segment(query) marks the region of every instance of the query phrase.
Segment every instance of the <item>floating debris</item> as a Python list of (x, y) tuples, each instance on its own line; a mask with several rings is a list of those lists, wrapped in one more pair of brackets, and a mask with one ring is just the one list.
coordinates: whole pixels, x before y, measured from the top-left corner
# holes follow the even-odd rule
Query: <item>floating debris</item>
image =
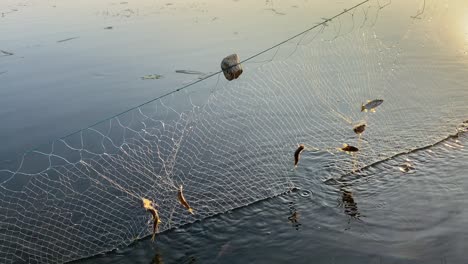
[(154, 74), (149, 74), (151, 75), (146, 75), (140, 78), (143, 80), (154, 80), (163, 78), (163, 76), (162, 75)]
[(199, 71), (187, 70), (177, 70), (174, 72), (184, 74), (199, 75), (205, 75), (205, 73)]
[(276, 9), (272, 8), (269, 8), (264, 10), (268, 10), (271, 11), (277, 15), (286, 15), (286, 13), (280, 12), (279, 13)]
[(70, 38), (65, 39), (61, 40), (58, 40), (57, 43), (60, 43), (65, 42), (79, 38), (80, 37), (72, 37)]
[(180, 187), (178, 191), (178, 199), (181, 204), (193, 215), (194, 215), (194, 212), (192, 208), (190, 207), (183, 194), (183, 187), (181, 184)]
[(154, 241), (156, 233), (158, 232), (158, 226), (161, 222), (157, 209), (154, 208), (153, 203), (152, 201), (145, 198), (142, 198), (143, 206), (145, 209), (151, 213), (153, 221), (153, 230), (152, 241)]
[(364, 123), (360, 123), (362, 124), (359, 124), (355, 126), (354, 126), (353, 130), (355, 133), (360, 135), (361, 134), (365, 131), (366, 127), (366, 124)]
[(300, 155), (305, 148), (306, 147), (302, 144), (300, 144), (296, 150), (294, 154), (294, 167), (296, 168), (300, 158)]
[(112, 30), (113, 28), (113, 26), (109, 26), (104, 28), (106, 30)]
[(343, 147), (338, 149), (345, 152), (357, 152), (360, 150), (357, 147), (351, 146), (347, 144), (343, 144)]
[(369, 111), (371, 112), (375, 112), (375, 108), (382, 104), (383, 102), (383, 100), (381, 99), (375, 99), (373, 100), (368, 100), (366, 104), (362, 104), (361, 107), (361, 112), (365, 112)]
[(14, 53), (3, 50), (0, 50), (0, 52), (4, 54), (6, 56), (10, 56), (14, 55)]
[(236, 54), (231, 54), (223, 59), (221, 63), (221, 68), (223, 71), (225, 78), (229, 81), (236, 79), (242, 74), (243, 70), (241, 65), (239, 56)]
[(1, 16), (4, 17), (5, 17), (6, 13), (7, 14), (13, 13), (18, 11), (18, 9), (10, 9), (10, 11), (4, 12), (1, 13)]

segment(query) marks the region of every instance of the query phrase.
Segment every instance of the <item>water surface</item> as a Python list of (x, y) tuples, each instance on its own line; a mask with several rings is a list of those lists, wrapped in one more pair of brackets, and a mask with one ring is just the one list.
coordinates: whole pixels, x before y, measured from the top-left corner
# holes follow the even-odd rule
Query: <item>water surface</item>
[[(89, 254), (95, 245), (105, 249), (132, 240), (136, 227), (148, 234), (147, 217), (127, 194), (109, 183), (92, 185), (93, 175), (82, 172), (91, 167), (101, 171), (119, 172), (115, 179), (130, 183), (128, 189), (155, 196), (171, 192), (157, 180), (183, 180), (201, 214), (192, 219), (179, 211), (175, 212), (181, 223), (197, 222), (172, 229), (167, 221), (155, 244), (145, 239), (106, 255), (78, 261), (82, 263), (371, 263), (464, 263), (466, 208), (467, 135), (445, 140), (468, 116), (467, 62), (468, 34), (468, 5), (463, 1), (393, 1), (388, 5), (375, 1), (328, 24), (316, 36), (315, 31), (244, 64), (245, 72), (238, 81), (229, 83), (216, 76), (174, 96), (142, 107), (60, 141), (39, 148), (40, 153), (26, 154), (26, 166), (15, 172), (19, 154), (28, 149), (94, 123), (168, 92), (198, 78), (194, 72), (207, 73), (218, 71), (221, 58), (234, 52), (245, 58), (277, 43), (358, 3), (354, 1), (103, 1), (3, 1), (0, 5), (0, 49), (7, 52), (0, 55), (0, 114), (2, 147), (0, 155), (2, 174), (2, 229), (7, 235), (0, 245), (6, 249), (17, 247), (29, 261), (40, 263), (49, 251), (35, 244), (35, 233), (63, 226), (69, 240), (80, 230), (80, 218), (98, 219), (96, 229), (80, 238), (89, 244), (68, 244), (58, 249), (71, 255), (84, 247), (83, 254)], [(324, 152), (304, 152), (298, 170), (291, 171), (289, 157), (298, 143), (306, 143), (321, 148), (335, 148), (346, 142), (359, 145), (363, 154), (356, 160), (347, 154), (334, 155)], [(361, 101), (372, 98), (384, 98), (385, 102), (376, 113), (365, 114), (358, 112)], [(338, 112), (355, 122), (365, 119), (369, 125), (360, 142)], [(153, 162), (176, 173), (156, 174), (153, 185), (140, 178), (141, 168), (159, 169)], [(132, 142), (143, 152), (113, 160), (108, 155), (132, 150)], [(387, 158), (356, 175), (348, 175), (356, 163), (362, 167)], [(163, 200), (161, 211), (165, 221), (175, 201)], [(293, 184), (301, 190), (264, 200)], [(116, 234), (109, 231), (127, 223), (130, 231)], [(170, 156), (174, 149), (181, 152), (176, 158), (159, 162), (158, 157)], [(257, 200), (263, 201), (224, 213), (223, 209), (249, 204)], [(126, 144), (112, 149), (107, 138)], [(87, 167), (79, 163), (87, 158), (97, 163)], [(412, 150), (439, 142), (436, 146), (418, 151)], [(108, 209), (116, 219), (100, 214)], [(138, 226), (126, 211), (138, 216)], [(401, 172), (406, 163), (412, 164), (408, 172)], [(47, 153), (68, 158), (65, 162)], [(408, 150), (410, 154), (389, 158)], [(24, 235), (28, 243), (17, 243)], [(139, 143), (140, 135), (148, 144)]]
[[(312, 263), (463, 263), (466, 258), (465, 250), (467, 246), (468, 233), (463, 230), (467, 223), (468, 182), (465, 178), (468, 167), (468, 134), (464, 133), (457, 139), (445, 140), (433, 147), (397, 157), (369, 168), (357, 176), (344, 177), (341, 185), (325, 185), (315, 174), (306, 172), (314, 167), (314, 163), (308, 162), (303, 172), (312, 182), (299, 191), (270, 199), (189, 225), (165, 232), (157, 237), (157, 242), (153, 244), (149, 239), (138, 242), (130, 247), (102, 256), (76, 263)], [(414, 167), (409, 174), (400, 171), (398, 167), (410, 160)], [(345, 191), (352, 192), (353, 203), (342, 197)], [(290, 220), (294, 212), (298, 214), (297, 223)]]

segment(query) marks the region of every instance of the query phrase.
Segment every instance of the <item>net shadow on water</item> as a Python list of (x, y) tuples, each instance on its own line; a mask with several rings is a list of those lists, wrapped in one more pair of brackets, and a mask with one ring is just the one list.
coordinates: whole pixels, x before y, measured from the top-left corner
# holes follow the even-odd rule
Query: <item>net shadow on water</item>
[[(161, 218), (160, 232), (193, 222), (284, 193), (295, 187), (307, 187), (367, 166), (400, 153), (432, 144), (444, 138), (459, 124), (466, 107), (463, 100), (468, 96), (462, 89), (459, 99), (439, 98), (436, 90), (425, 89), (424, 82), (441, 77), (420, 70), (399, 56), (400, 50), (413, 40), (406, 38), (396, 46), (389, 46), (375, 34), (374, 29), (381, 13), (392, 6), (391, 2), (369, 0), (347, 9), (284, 41), (242, 61), (244, 72), (240, 79), (230, 82), (224, 80), (220, 71), (89, 127), (27, 152), (16, 161), (3, 162), (0, 171), (0, 259), (7, 263), (24, 262), (36, 263), (72, 261), (126, 246), (152, 234), (151, 215), (142, 208), (143, 197), (154, 202)], [(312, 146), (315, 150), (302, 152), (302, 160), (317, 160), (313, 179), (306, 178), (300, 173), (304, 168), (293, 169), (293, 153), (299, 143)], [(360, 113), (360, 106), (364, 101), (381, 98), (386, 101), (374, 112)], [(183, 186), (185, 197), (196, 212), (192, 216), (180, 205), (177, 196), (179, 186)], [(344, 144), (359, 146), (358, 156), (336, 151)], [(352, 197), (343, 191), (344, 208), (356, 216)], [(353, 131), (354, 125), (363, 121), (369, 126), (360, 138)]]

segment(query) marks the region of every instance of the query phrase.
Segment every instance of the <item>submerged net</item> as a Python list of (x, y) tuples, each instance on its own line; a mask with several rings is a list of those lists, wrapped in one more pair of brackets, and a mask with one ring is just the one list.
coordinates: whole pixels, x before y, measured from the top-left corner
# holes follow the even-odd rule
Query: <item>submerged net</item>
[[(0, 171), (0, 259), (2, 263), (38, 263), (65, 262), (90, 256), (125, 246), (152, 233), (151, 215), (142, 208), (142, 197), (156, 202), (161, 219), (160, 232), (274, 196), (305, 184), (310, 180), (303, 175), (324, 180), (338, 177), (397, 154), (432, 144), (454, 133), (458, 124), (466, 118), (468, 93), (456, 77), (467, 73), (463, 58), (451, 61), (456, 71), (443, 71), (448, 63), (441, 59), (448, 52), (454, 56), (463, 50), (445, 51), (441, 40), (423, 30), (444, 19), (444, 12), (439, 11), (438, 1), (416, 1), (409, 3), (366, 1), (362, 5), (345, 11), (332, 20), (325, 20), (314, 28), (243, 63), (244, 72), (238, 80), (228, 82), (219, 74), (43, 146), (25, 153), (17, 163), (4, 163)], [(395, 31), (385, 22), (401, 10), (401, 5), (408, 7), (412, 14), (403, 19), (405, 26)], [(362, 113), (359, 106), (368, 99), (385, 99), (375, 113)], [(177, 201), (177, 189), (181, 184), (184, 188), (184, 194), (196, 214), (191, 216)], [(299, 144), (305, 144), (308, 150), (303, 153), (297, 169), (293, 169), (293, 154)], [(345, 143), (359, 147), (359, 155), (349, 155), (335, 150)], [(353, 125), (365, 121), (367, 129), (360, 138), (353, 131)], [(430, 62), (414, 57), (422, 50), (431, 55)], [(398, 35), (390, 40), (378, 36), (383, 31), (391, 31)], [(313, 162), (309, 168), (301, 167), (302, 162)]]

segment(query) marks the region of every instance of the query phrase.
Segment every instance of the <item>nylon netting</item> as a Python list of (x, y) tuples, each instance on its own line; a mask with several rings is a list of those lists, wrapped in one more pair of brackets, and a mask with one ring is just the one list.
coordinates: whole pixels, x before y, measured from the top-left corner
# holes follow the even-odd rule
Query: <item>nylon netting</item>
[[(468, 93), (450, 74), (462, 74), (466, 69), (460, 61), (460, 72), (448, 73), (438, 70), (446, 66), (433, 51), (443, 45), (435, 36), (419, 33), (445, 13), (438, 8), (438, 1), (415, 1), (410, 5), (416, 18), (407, 17), (403, 32), (399, 30), (398, 42), (379, 37), (380, 18), (398, 6), (398, 2), (367, 1), (363, 5), (346, 11), (330, 21), (326, 20), (315, 28), (244, 63), (244, 72), (238, 80), (226, 82), (221, 73), (177, 92), (153, 101), (26, 153), (15, 163), (3, 163), (0, 173), (0, 258), (2, 263), (61, 263), (90, 256), (125, 246), (152, 233), (151, 215), (141, 207), (141, 198), (154, 200), (162, 220), (160, 232), (274, 196), (308, 183), (308, 177), (327, 179), (336, 178), (399, 153), (435, 143), (453, 132), (466, 115)], [(293, 171), (293, 154), (299, 143), (310, 148), (301, 155), (303, 160), (314, 160), (320, 157), (312, 173), (300, 173), (301, 165)], [(375, 113), (360, 113), (361, 102), (378, 98), (385, 100)], [(196, 212), (191, 216), (177, 201), (177, 187), (183, 184), (185, 196)], [(425, 49), (433, 56), (430, 63), (423, 63), (411, 56), (416, 49)], [(334, 151), (344, 143), (360, 147), (358, 156)], [(367, 122), (368, 128), (360, 138), (352, 130), (352, 126), (360, 122)], [(439, 96), (440, 87), (446, 88), (445, 96)]]

